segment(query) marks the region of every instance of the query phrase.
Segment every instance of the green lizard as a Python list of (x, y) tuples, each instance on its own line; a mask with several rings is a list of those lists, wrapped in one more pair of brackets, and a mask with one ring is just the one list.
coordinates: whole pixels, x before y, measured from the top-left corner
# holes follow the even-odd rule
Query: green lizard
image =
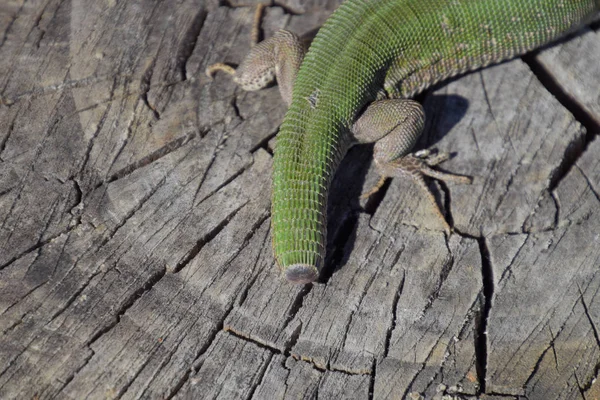
[(422, 106), (409, 98), (442, 80), (523, 54), (558, 38), (596, 16), (600, 9), (600, 0), (346, 0), (332, 15), (319, 31), (306, 54), (298, 36), (283, 30), (255, 46), (236, 71), (222, 64), (207, 68), (208, 75), (220, 69), (234, 74), (234, 80), (245, 90), (259, 90), (276, 77), (283, 98), (289, 106), (277, 137), (274, 159), (272, 209), (272, 233), (275, 258), (290, 282), (305, 283), (318, 279), (324, 260), (326, 244), (326, 210), (329, 185), (340, 162), (349, 148), (356, 143), (375, 142), (374, 160), (382, 177), (411, 176), (425, 189), (430, 201), (436, 203), (422, 176), (468, 183), (470, 178), (438, 172), (431, 168), (447, 157), (409, 153), (423, 129), (425, 117)]

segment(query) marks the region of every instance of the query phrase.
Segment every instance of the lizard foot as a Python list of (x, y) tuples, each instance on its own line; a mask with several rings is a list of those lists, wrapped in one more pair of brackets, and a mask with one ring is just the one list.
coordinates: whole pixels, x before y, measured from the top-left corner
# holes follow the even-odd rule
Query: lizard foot
[[(453, 174), (439, 171), (431, 168), (450, 158), (449, 153), (433, 153), (429, 150), (423, 150), (391, 161), (381, 163), (376, 161), (380, 173), (382, 177), (379, 182), (384, 181), (386, 177), (400, 177), (407, 176), (414, 180), (423, 190), (427, 198), (432, 205), (436, 214), (442, 223), (446, 234), (450, 234), (451, 228), (447, 222), (424, 178), (426, 176), (445, 182), (453, 182), (463, 184), (469, 184), (473, 182), (471, 177)], [(369, 195), (377, 191), (383, 183), (379, 184), (368, 192)]]

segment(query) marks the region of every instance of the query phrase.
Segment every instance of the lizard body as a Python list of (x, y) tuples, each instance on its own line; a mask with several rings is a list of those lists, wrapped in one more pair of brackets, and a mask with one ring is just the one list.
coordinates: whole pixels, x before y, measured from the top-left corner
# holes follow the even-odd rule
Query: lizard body
[(439, 173), (428, 168), (442, 160), (424, 161), (408, 153), (423, 129), (424, 114), (419, 103), (407, 99), (436, 83), (456, 75), (515, 57), (557, 39), (598, 14), (600, 0), (346, 0), (332, 15), (320, 30), (304, 58), (296, 37), (289, 38), (286, 31), (258, 45), (236, 73), (236, 82), (250, 90), (256, 89), (257, 76), (276, 75), (284, 98), (290, 105), (277, 137), (274, 162), (272, 208), (272, 233), (275, 258), (290, 281), (304, 283), (316, 280), (323, 265), (326, 243), (326, 210), (329, 185), (342, 158), (353, 143), (376, 142), (374, 157), (382, 176), (410, 175), (422, 183), (422, 174), (442, 179), (466, 182), (465, 178)]

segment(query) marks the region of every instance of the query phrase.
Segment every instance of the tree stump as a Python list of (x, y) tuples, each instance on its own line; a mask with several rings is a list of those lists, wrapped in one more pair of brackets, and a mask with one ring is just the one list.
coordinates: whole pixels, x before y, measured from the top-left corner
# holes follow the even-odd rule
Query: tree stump
[[(253, 8), (233, 2), (225, 6), (215, 0), (145, 1), (91, 0), (5, 0), (0, 8), (0, 398), (4, 399), (339, 398), (374, 399), (458, 398), (599, 399), (600, 325), (600, 33), (598, 24), (537, 53), (446, 82), (421, 96), (428, 116), (427, 133), (419, 146), (457, 153), (442, 169), (474, 177), (473, 185), (430, 184), (455, 231), (447, 237), (425, 197), (413, 182), (394, 179), (367, 202), (359, 198), (378, 179), (370, 160), (372, 146), (352, 148), (333, 183), (329, 207), (329, 243), (327, 265), (320, 282), (303, 286), (288, 285), (274, 264), (270, 240), (270, 176), (274, 136), (286, 110), (276, 87), (252, 93), (243, 92), (224, 74), (209, 80), (203, 70), (214, 62), (239, 63), (249, 48)], [(264, 38), (283, 27), (309, 37), (338, 5), (338, 1), (283, 0), (267, 8), (261, 28)]]

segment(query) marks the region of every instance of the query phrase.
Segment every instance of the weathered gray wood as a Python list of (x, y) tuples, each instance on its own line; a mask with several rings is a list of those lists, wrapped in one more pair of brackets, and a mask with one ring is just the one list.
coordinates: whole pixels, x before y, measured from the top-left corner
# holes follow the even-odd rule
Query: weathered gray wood
[[(457, 231), (447, 238), (421, 190), (413, 182), (394, 180), (373, 200), (358, 199), (377, 179), (367, 146), (351, 150), (333, 184), (330, 205), (328, 263), (322, 282), (303, 287), (287, 285), (274, 265), (269, 234), (271, 144), (285, 111), (276, 87), (245, 94), (223, 73), (209, 80), (203, 70), (213, 62), (239, 63), (248, 49), (253, 8), (221, 6), (218, 1), (186, 0), (180, 2), (8, 0), (0, 8), (0, 398), (416, 398), (598, 398), (599, 277), (600, 141), (583, 129), (561, 102), (566, 102), (590, 129), (598, 129), (599, 33), (593, 29), (524, 61), (517, 60), (463, 77), (425, 96), (429, 132), (422, 144), (458, 154), (442, 168), (476, 177), (473, 185), (430, 184)], [(339, 2), (288, 0), (266, 10), (262, 32), (267, 38), (283, 26), (309, 37)]]
[[(598, 248), (600, 221), (599, 215), (600, 199), (588, 182), (599, 182), (600, 168), (597, 155), (600, 150), (600, 141), (596, 139), (553, 193), (559, 208), (558, 227), (551, 231), (515, 236), (498, 236), (490, 239), (491, 259), (496, 281), (496, 290), (488, 328), (490, 348), (499, 350), (488, 354), (489, 387), (496, 392), (521, 394), (536, 398), (556, 397), (567, 398), (582, 398), (582, 391), (595, 377), (595, 369), (600, 358), (597, 327), (600, 309), (598, 303), (600, 252)], [(528, 308), (519, 313), (514, 312), (515, 304), (527, 304)]]
[(541, 52), (536, 59), (570, 99), (578, 104), (596, 123), (600, 125), (600, 104), (597, 93), (590, 89), (590, 82), (598, 81), (600, 74), (595, 55), (600, 51), (600, 32), (584, 29), (583, 34), (577, 36), (558, 46), (554, 46)]

